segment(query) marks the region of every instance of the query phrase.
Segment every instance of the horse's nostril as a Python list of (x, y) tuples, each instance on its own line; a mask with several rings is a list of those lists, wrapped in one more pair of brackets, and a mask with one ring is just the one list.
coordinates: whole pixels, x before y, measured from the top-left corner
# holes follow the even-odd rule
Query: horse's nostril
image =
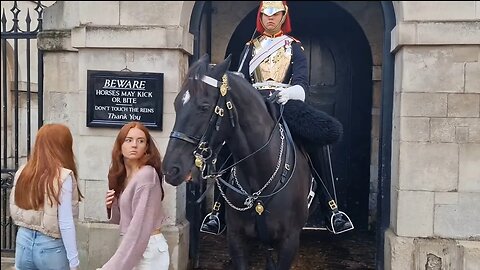
[(178, 167), (171, 167), (170, 169), (166, 170), (165, 177), (165, 182), (170, 184), (176, 186), (182, 183), (183, 181), (184, 180), (180, 178), (180, 168)]
[(178, 174), (179, 173), (179, 169), (178, 167), (174, 167), (170, 169), (167, 173), (167, 175), (172, 176), (174, 176)]

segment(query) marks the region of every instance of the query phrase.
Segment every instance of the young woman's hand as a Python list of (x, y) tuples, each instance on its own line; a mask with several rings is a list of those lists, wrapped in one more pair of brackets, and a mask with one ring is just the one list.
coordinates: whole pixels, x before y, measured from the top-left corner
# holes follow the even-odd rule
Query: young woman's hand
[(111, 189), (107, 191), (105, 199), (105, 202), (107, 209), (111, 209), (111, 207), (115, 199), (114, 193), (115, 195), (115, 190)]

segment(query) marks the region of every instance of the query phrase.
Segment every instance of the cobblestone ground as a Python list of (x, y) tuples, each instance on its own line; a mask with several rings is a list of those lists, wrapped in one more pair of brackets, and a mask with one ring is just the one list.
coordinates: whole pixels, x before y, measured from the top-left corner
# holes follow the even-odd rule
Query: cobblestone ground
[[(351, 269), (362, 270), (375, 269), (375, 245), (373, 233), (352, 231), (338, 235), (334, 235), (324, 231), (303, 231), (301, 238), (301, 248), (297, 259), (292, 270), (336, 270)], [(216, 270), (231, 269), (227, 246), (225, 233), (220, 236), (215, 236), (203, 233), (200, 235), (199, 260), (198, 266), (193, 269), (200, 270)], [(250, 269), (255, 270), (261, 270), (265, 269), (265, 251), (258, 245), (251, 246), (250, 263)]]

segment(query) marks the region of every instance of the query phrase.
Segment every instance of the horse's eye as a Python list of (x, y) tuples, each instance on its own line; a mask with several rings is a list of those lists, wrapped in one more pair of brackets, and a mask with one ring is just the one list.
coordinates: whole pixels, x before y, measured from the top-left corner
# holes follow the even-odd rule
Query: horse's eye
[(209, 105), (211, 104), (201, 104), (200, 106), (200, 110), (203, 112), (205, 112), (209, 110), (211, 106)]

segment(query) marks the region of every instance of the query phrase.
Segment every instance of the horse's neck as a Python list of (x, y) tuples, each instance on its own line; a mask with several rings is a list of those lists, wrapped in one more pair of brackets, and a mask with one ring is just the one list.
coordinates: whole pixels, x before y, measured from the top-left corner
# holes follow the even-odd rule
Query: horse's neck
[[(263, 146), (267, 144), (264, 148), (253, 155), (240, 162), (237, 167), (237, 171), (242, 175), (251, 179), (258, 179), (259, 183), (266, 182), (277, 164), (280, 146), (280, 134), (278, 128), (267, 110), (263, 100), (256, 97), (248, 97), (253, 93), (237, 93), (243, 89), (239, 89), (232, 94), (232, 100), (237, 111), (238, 123), (231, 138), (227, 142), (235, 161), (239, 161), (258, 150)], [(268, 142), (271, 135), (271, 141)]]
[(235, 108), (238, 122), (231, 139), (230, 139), (232, 147), (236, 149), (237, 156), (245, 156), (251, 153), (263, 145), (268, 139), (275, 125), (275, 123), (269, 113), (265, 104), (265, 102), (256, 91), (241, 82), (237, 80), (232, 80), (230, 95)]

